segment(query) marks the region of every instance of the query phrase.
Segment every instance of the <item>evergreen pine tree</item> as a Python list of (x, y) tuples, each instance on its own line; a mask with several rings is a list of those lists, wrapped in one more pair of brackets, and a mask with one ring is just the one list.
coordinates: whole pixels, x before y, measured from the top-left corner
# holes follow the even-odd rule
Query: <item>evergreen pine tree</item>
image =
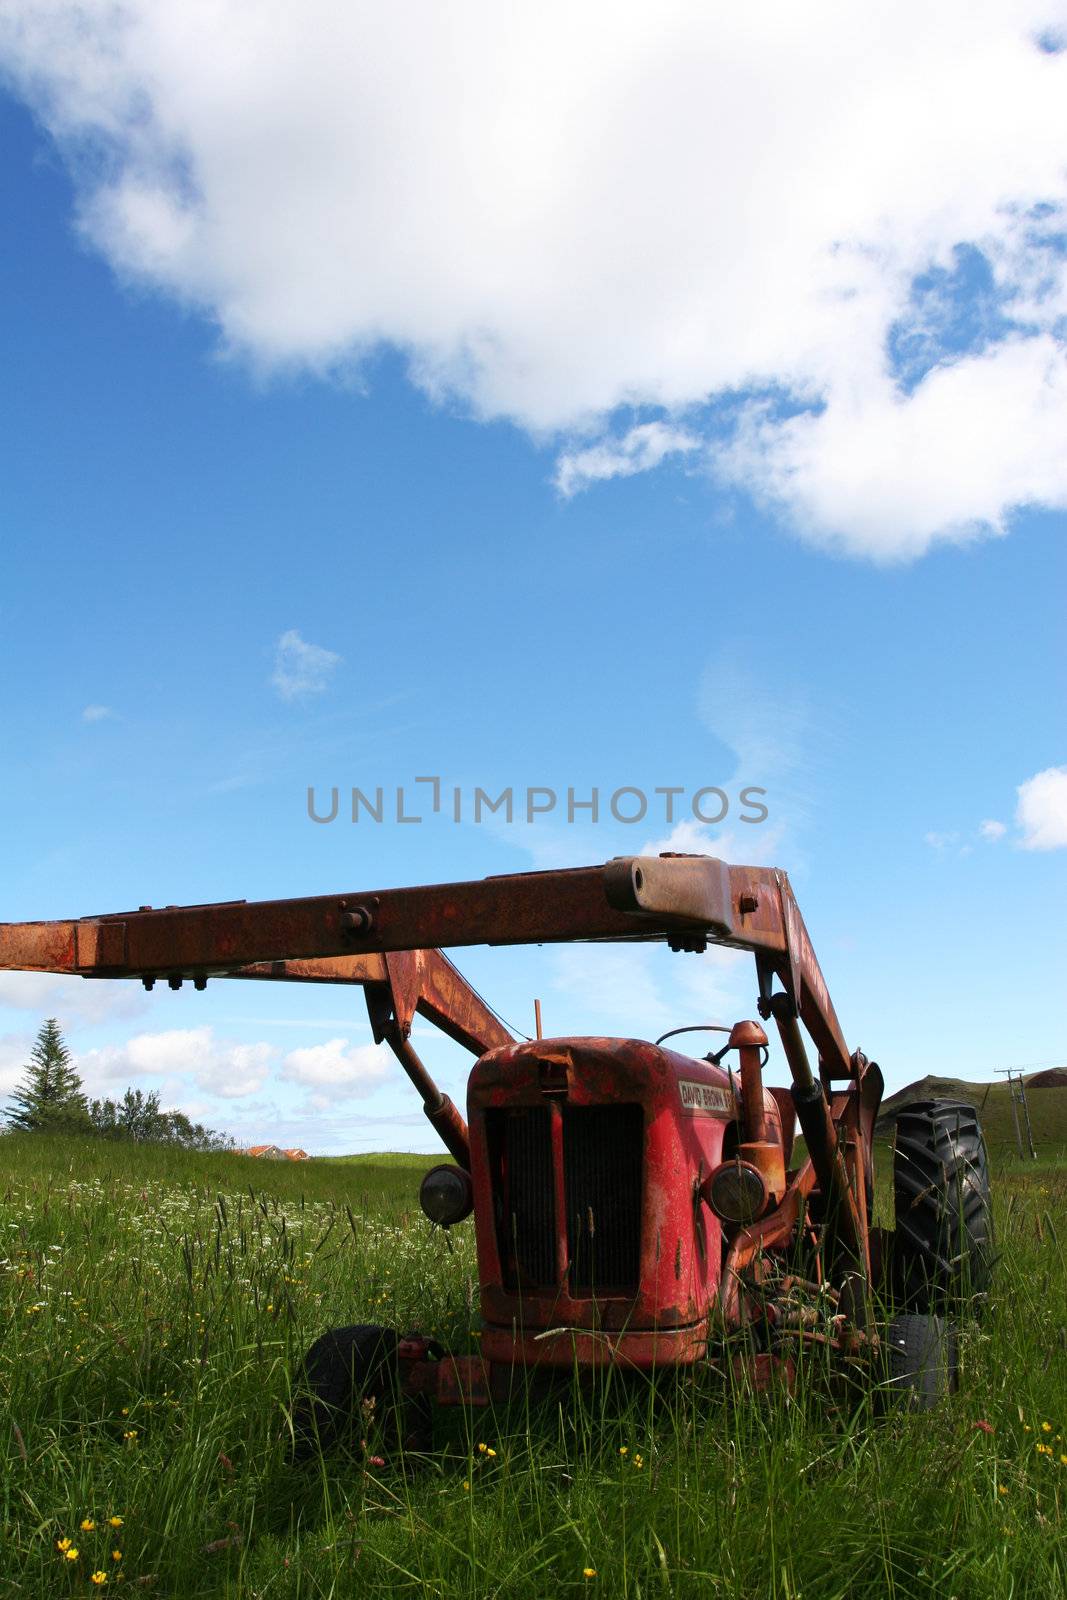
[(44, 1022), (39, 1031), (21, 1084), (14, 1090), (7, 1116), (8, 1125), (12, 1130), (69, 1132), (89, 1131), (88, 1109), (80, 1080), (56, 1019), (52, 1018)]

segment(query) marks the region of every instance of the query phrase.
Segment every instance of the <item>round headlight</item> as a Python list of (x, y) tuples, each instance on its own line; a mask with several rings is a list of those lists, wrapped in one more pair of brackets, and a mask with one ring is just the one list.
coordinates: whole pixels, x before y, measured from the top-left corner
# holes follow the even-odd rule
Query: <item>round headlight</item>
[(732, 1224), (745, 1224), (753, 1221), (762, 1214), (768, 1199), (768, 1191), (762, 1175), (756, 1168), (748, 1163), (736, 1160), (723, 1163), (707, 1178), (704, 1190), (705, 1196), (713, 1211), (723, 1220)]
[(420, 1204), (426, 1216), (433, 1222), (446, 1227), (464, 1220), (473, 1209), (473, 1188), (469, 1173), (455, 1165), (444, 1164), (433, 1167), (423, 1178), (419, 1194)]

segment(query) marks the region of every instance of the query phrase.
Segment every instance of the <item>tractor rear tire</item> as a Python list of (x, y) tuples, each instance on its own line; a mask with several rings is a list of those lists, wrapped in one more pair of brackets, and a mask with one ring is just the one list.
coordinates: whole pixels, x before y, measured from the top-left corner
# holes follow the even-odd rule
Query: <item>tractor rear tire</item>
[(986, 1149), (975, 1108), (963, 1102), (925, 1101), (908, 1106), (897, 1117), (894, 1156), (895, 1237), (893, 1246), (894, 1286), (899, 1305), (919, 1313), (976, 1302), (988, 1292), (993, 1264), (993, 1237)]
[(955, 1391), (958, 1384), (958, 1357), (956, 1331), (939, 1316), (912, 1313), (901, 1316), (890, 1323), (885, 1335), (888, 1368), (887, 1387), (891, 1398), (904, 1401), (910, 1410), (924, 1411), (932, 1409), (947, 1395)]
[(295, 1465), (303, 1463), (349, 1439), (368, 1449), (381, 1445), (384, 1451), (424, 1442), (413, 1437), (413, 1426), (428, 1427), (428, 1405), (421, 1396), (406, 1400), (399, 1391), (398, 1334), (393, 1329), (370, 1325), (354, 1325), (330, 1330), (310, 1345), (294, 1384), (291, 1458)]

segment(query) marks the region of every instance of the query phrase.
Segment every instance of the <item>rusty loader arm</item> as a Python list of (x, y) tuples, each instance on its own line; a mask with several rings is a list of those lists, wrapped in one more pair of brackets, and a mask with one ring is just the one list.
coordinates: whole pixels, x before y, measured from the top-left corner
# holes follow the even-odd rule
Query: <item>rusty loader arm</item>
[[(587, 868), (509, 875), (458, 883), (273, 901), (171, 906), (66, 921), (0, 924), (0, 967), (103, 978), (140, 978), (148, 988), (161, 979), (176, 988), (187, 979), (202, 988), (209, 977), (357, 984), (365, 988), (375, 1039), (388, 1041), (420, 1092), (428, 1115), (457, 1161), (467, 1163), (466, 1129), (456, 1107), (438, 1091), (409, 1043), (412, 1018), (418, 1011), (476, 1055), (511, 1041), (507, 1030), (437, 947), (582, 941), (665, 941), (675, 950), (701, 951), (710, 943), (749, 951), (756, 957), (761, 1014), (776, 1021), (793, 1079), (793, 1098), (817, 1178), (844, 1248), (864, 1273), (868, 1268), (865, 1163), (881, 1077), (859, 1052), (850, 1054), (788, 879), (782, 871), (729, 865), (710, 856), (625, 857)], [(818, 1073), (809, 1064), (799, 1025), (806, 1029), (817, 1051)], [(848, 1089), (835, 1094), (831, 1085), (844, 1079)]]

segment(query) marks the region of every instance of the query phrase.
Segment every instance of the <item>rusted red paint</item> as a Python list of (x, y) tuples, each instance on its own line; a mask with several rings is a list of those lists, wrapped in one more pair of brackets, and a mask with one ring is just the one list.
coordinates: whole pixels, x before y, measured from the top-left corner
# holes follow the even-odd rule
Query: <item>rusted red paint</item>
[(438, 1403), (444, 1405), (484, 1406), (490, 1403), (490, 1372), (483, 1356), (456, 1356), (446, 1355), (436, 1363), (436, 1384), (434, 1396)]
[[(715, 1298), (721, 1255), (721, 1224), (697, 1194), (698, 1180), (721, 1161), (724, 1137), (736, 1114), (737, 1100), (728, 1075), (723, 1069), (647, 1043), (604, 1039), (565, 1039), (517, 1044), (488, 1054), (474, 1068), (467, 1089), (482, 1312), (488, 1324), (539, 1329), (556, 1326), (642, 1330), (693, 1325), (706, 1315)], [(639, 1276), (633, 1292), (576, 1295), (569, 1290), (562, 1138), (563, 1109), (606, 1106), (639, 1106), (643, 1128)], [(494, 1204), (499, 1187), (485, 1119), (494, 1111), (516, 1114), (524, 1109), (549, 1114), (552, 1128), (552, 1172), (557, 1220), (554, 1284), (506, 1288)], [(696, 1093), (689, 1085), (711, 1090), (721, 1111), (682, 1103)], [(545, 1063), (557, 1070), (546, 1079)]]
[(762, 1077), (761, 1052), (768, 1045), (767, 1034), (757, 1022), (744, 1021), (736, 1024), (731, 1031), (728, 1042), (729, 1048), (738, 1050), (743, 1122), (746, 1141), (765, 1142), (767, 1138), (766, 1107)]
[(791, 1357), (783, 1357), (767, 1352), (734, 1356), (732, 1366), (735, 1380), (759, 1393), (784, 1389), (791, 1390), (795, 1387), (796, 1373), (795, 1363)]
[(78, 923), (71, 921), (0, 924), (0, 968), (8, 970), (39, 971), (55, 973), (75, 973), (78, 969)]
[(534, 1368), (567, 1369), (590, 1366), (648, 1371), (658, 1367), (690, 1365), (704, 1358), (708, 1347), (708, 1325), (706, 1321), (695, 1325), (639, 1331), (598, 1332), (561, 1327), (534, 1333), (486, 1326), (482, 1333), (481, 1344), (484, 1357), (496, 1367), (517, 1365)]

